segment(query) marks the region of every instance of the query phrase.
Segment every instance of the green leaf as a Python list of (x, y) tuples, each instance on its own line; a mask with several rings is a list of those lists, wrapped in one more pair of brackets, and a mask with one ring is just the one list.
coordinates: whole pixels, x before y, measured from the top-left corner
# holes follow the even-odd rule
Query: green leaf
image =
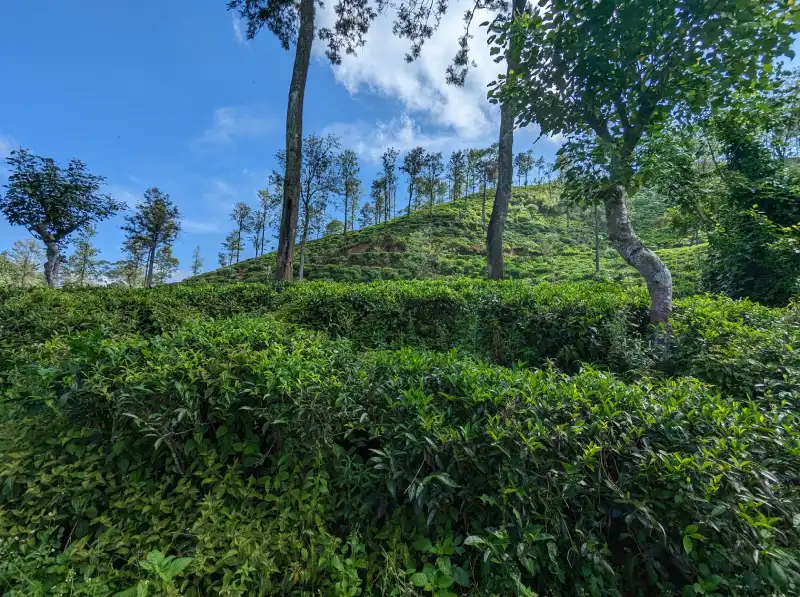
[(693, 546), (691, 538), (688, 535), (683, 537), (683, 546), (686, 553), (689, 554), (692, 552)]
[(422, 588), (428, 586), (428, 578), (424, 573), (420, 572), (415, 572), (411, 577), (411, 581), (414, 586)]

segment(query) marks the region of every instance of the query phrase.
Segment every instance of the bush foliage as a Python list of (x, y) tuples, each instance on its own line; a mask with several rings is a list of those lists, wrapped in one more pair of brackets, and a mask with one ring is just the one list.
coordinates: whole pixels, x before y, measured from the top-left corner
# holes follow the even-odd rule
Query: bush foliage
[(446, 282), (178, 285), (143, 292), (123, 290), (5, 292), (0, 298), (0, 592), (4, 595), (381, 595), (740, 595), (795, 594), (800, 586), (798, 555), (798, 400), (800, 315), (795, 307), (773, 308), (702, 295), (677, 301), (668, 355), (649, 351), (645, 294), (611, 284), (542, 285), (455, 280)]

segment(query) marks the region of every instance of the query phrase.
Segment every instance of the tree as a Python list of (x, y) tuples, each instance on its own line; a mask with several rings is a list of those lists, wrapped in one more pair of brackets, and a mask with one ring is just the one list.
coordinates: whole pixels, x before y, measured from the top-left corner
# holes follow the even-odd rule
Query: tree
[(152, 286), (157, 251), (162, 247), (172, 245), (180, 231), (179, 210), (171, 201), (168, 194), (161, 192), (156, 186), (145, 190), (143, 201), (137, 207), (136, 213), (125, 217), (127, 224), (121, 228), (128, 234), (128, 242), (146, 250), (146, 269), (144, 279), (144, 286), (148, 288)]
[(495, 144), (492, 147), (479, 150), (472, 150), (476, 173), (482, 190), (481, 217), (482, 228), (486, 231), (486, 208), (487, 190), (490, 184), (494, 179), (497, 173), (497, 148)]
[(344, 230), (344, 224), (341, 220), (333, 219), (326, 224), (324, 234), (326, 236), (342, 234)]
[(223, 251), (218, 253), (218, 262), (221, 267), (226, 267), (230, 265), (228, 255), (226, 251)]
[(393, 148), (388, 148), (381, 157), (383, 172), (382, 178), (385, 186), (384, 221), (387, 221), (393, 217), (394, 212), (397, 182), (396, 167), (396, 162), (399, 152)]
[(360, 171), (357, 154), (351, 150), (345, 150), (338, 156), (339, 180), (341, 185), (339, 192), (343, 202), (344, 222), (342, 228), (342, 234), (346, 238), (347, 232), (353, 228), (353, 215), (361, 192), (361, 181), (359, 177)]
[(386, 184), (382, 176), (373, 180), (371, 184), (370, 198), (372, 199), (372, 203), (370, 204), (373, 210), (373, 215), (372, 222), (376, 224), (380, 223), (385, 211), (384, 206), (386, 202)]
[(95, 282), (100, 278), (104, 267), (107, 263), (97, 258), (100, 252), (91, 242), (96, 235), (96, 228), (92, 225), (88, 225), (79, 232), (72, 255), (66, 261), (66, 279), (80, 288)]
[[(304, 96), (312, 46), (315, 32), (315, 0), (301, 0), (297, 3), (286, 0), (229, 0), (227, 9), (238, 11), (239, 16), (247, 22), (247, 38), (252, 39), (264, 26), (277, 36), (284, 49), (288, 50), (291, 44), (295, 43), (296, 49), (287, 109), (284, 169), (283, 204), (279, 233), (276, 278), (290, 280), (293, 275), (293, 253), (300, 210), (303, 149), (303, 112)], [(368, 0), (351, 3), (340, 0), (333, 6), (337, 17), (332, 28), (318, 28), (318, 35), (327, 45), (326, 55), (332, 64), (339, 64), (343, 53), (352, 54), (364, 44), (366, 34), (377, 13)]]
[(237, 254), (244, 250), (243, 242), (236, 231), (231, 231), (226, 237), (222, 246), (223, 250), (227, 257), (226, 261), (226, 265), (232, 265), (237, 262), (235, 259)]
[(635, 151), (643, 136), (657, 134), (670, 115), (692, 113), (724, 105), (733, 89), (751, 89), (764, 85), (777, 55), (789, 54), (800, 11), (793, 0), (719, 0), (711, 3), (692, 0), (631, 0), (625, 3), (589, 2), (582, 0), (553, 0), (541, 11), (527, 13), (512, 23), (502, 23), (494, 30), (496, 45), (502, 47), (506, 39), (518, 40), (521, 51), (519, 70), (500, 77), (489, 93), (494, 101), (513, 101), (518, 108), (520, 126), (536, 121), (543, 135), (593, 133), (604, 150), (596, 153), (604, 170), (603, 196), (609, 240), (620, 255), (644, 277), (651, 299), (650, 319), (654, 323), (667, 322), (672, 309), (672, 278), (667, 266), (636, 236), (628, 217), (627, 198), (636, 185)]
[(192, 262), (191, 271), (193, 276), (197, 276), (201, 271), (203, 267), (204, 263), (204, 259), (201, 254), (200, 247), (198, 244), (193, 251), (192, 256)]
[(16, 240), (8, 256), (8, 258), (13, 268), (12, 275), (13, 282), (17, 285), (23, 287), (35, 282), (36, 276), (44, 257), (42, 249), (34, 239)]
[(451, 153), (447, 168), (447, 175), (450, 185), (450, 201), (456, 201), (461, 197), (464, 191), (466, 168), (466, 153), (462, 149)]
[(411, 215), (416, 181), (420, 175), (427, 159), (426, 151), (421, 147), (415, 147), (406, 154), (400, 167), (400, 171), (407, 175), (408, 181), (408, 200), (407, 215)]
[(179, 261), (172, 253), (171, 246), (167, 245), (162, 245), (156, 256), (154, 272), (154, 278), (157, 284), (163, 284), (167, 282), (178, 269), (179, 265)]
[[(326, 210), (328, 198), (332, 194), (336, 194), (341, 185), (337, 158), (340, 146), (339, 139), (334, 135), (317, 136), (311, 135), (305, 139), (301, 165), (300, 210), (300, 254), (298, 280), (302, 281), (305, 261), (305, 250), (309, 235), (314, 227), (322, 227), (322, 218)], [(276, 159), (281, 167), (285, 163), (286, 157), (283, 151), (276, 153)], [(273, 173), (273, 180), (280, 181), (282, 177), (277, 173)]]
[(11, 224), (23, 226), (43, 242), (46, 248), (45, 278), (49, 286), (58, 287), (60, 268), (64, 260), (61, 252), (62, 246), (74, 232), (92, 223), (105, 220), (124, 208), (124, 204), (115, 201), (110, 195), (98, 193), (106, 178), (88, 172), (84, 163), (77, 159), (72, 159), (66, 168), (59, 166), (53, 159), (36, 156), (23, 148), (12, 152), (6, 160), (11, 170), (5, 194), (0, 195), (0, 210)]
[(362, 228), (374, 225), (376, 223), (375, 218), (375, 209), (372, 203), (366, 202), (361, 205), (359, 213), (359, 223), (361, 228)]
[(428, 154), (425, 162), (422, 175), (424, 179), (429, 201), (429, 209), (431, 211), (441, 190), (442, 176), (444, 173), (444, 166), (442, 152), (438, 152), (433, 154)]
[(238, 263), (240, 259), (240, 254), (244, 247), (243, 233), (248, 231), (247, 226), (252, 214), (251, 208), (243, 202), (239, 201), (233, 207), (230, 216), (232, 221), (236, 224), (237, 244), (238, 249), (235, 254), (235, 262)]
[(517, 172), (518, 184), (521, 184), (524, 179), (524, 185), (527, 186), (529, 173), (534, 169), (535, 162), (534, 155), (532, 150), (526, 150), (528, 151), (521, 152), (516, 155), (514, 159), (514, 166)]

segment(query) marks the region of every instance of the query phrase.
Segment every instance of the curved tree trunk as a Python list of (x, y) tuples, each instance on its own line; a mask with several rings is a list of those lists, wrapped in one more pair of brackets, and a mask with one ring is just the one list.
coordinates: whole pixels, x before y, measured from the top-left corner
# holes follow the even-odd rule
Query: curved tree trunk
[(635, 268), (644, 278), (651, 298), (650, 323), (666, 323), (672, 311), (672, 280), (670, 272), (657, 255), (647, 248), (631, 227), (627, 210), (627, 191), (620, 185), (612, 185), (608, 190), (605, 200), (605, 207), (609, 240), (626, 262)]
[(58, 287), (61, 259), (58, 243), (53, 240), (45, 240), (46, 248), (46, 261), (44, 265), (44, 273), (47, 284), (51, 287)]
[(314, 34), (314, 0), (300, 0), (300, 25), (288, 102), (286, 128), (286, 164), (284, 178), (284, 195), (277, 254), (276, 279), (291, 280), (293, 273), (293, 255), (296, 236), (300, 197), (300, 180), (302, 156), (302, 127), (304, 95)]

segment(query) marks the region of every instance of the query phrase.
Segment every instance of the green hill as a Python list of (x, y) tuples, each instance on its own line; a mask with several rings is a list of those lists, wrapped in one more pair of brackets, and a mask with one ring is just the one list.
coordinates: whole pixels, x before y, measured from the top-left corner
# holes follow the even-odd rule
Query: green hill
[[(361, 281), (442, 277), (485, 277), (485, 235), (481, 215), (481, 195), (472, 195), (458, 201), (436, 205), (390, 221), (342, 235), (324, 237), (308, 243), (304, 276), (308, 280)], [(557, 203), (555, 192), (545, 186), (514, 187), (505, 236), (507, 278), (557, 282), (595, 279), (593, 212)], [(689, 246), (689, 239), (677, 236), (668, 228), (664, 215), (667, 208), (656, 195), (642, 193), (632, 201), (631, 210), (635, 228), (645, 241), (658, 252), (675, 274), (677, 296), (697, 292), (702, 246)], [(276, 256), (271, 253), (200, 275), (194, 279), (209, 282), (262, 282), (270, 279)], [(601, 258), (600, 279), (622, 281), (638, 281), (638, 272), (625, 264), (605, 239), (605, 221), (601, 213)], [(487, 222), (493, 196), (492, 191), (487, 198), (486, 213)], [(295, 265), (300, 260), (296, 248)]]

